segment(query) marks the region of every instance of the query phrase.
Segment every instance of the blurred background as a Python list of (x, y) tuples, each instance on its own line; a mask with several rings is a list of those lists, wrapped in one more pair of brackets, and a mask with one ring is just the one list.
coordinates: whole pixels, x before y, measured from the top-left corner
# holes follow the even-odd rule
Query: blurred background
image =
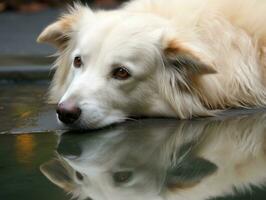
[[(0, 76), (0, 80), (17, 79), (40, 79), (47, 76), (50, 66), (55, 59), (49, 56), (53, 54), (57, 51), (50, 46), (36, 43), (36, 39), (42, 30), (49, 24), (56, 20), (58, 16), (62, 13), (69, 4), (73, 4), (74, 0), (67, 0), (63, 1), (59, 0), (0, 0)], [(88, 5), (93, 8), (110, 9), (115, 8), (127, 0), (80, 0), (78, 1)]]
[[(0, 11), (2, 12), (10, 10), (22, 12), (36, 12), (44, 10), (50, 7), (54, 7), (54, 8), (63, 6), (70, 3), (74, 2), (70, 0), (63, 1), (57, 0), (3, 0), (1, 1), (0, 2)], [(96, 7), (109, 8), (113, 8), (126, 0), (80, 0), (80, 2), (85, 3), (92, 5)]]

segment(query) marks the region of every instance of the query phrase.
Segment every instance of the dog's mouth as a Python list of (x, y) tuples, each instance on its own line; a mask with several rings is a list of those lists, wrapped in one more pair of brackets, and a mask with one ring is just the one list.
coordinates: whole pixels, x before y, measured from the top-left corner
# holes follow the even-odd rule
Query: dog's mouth
[(101, 118), (95, 119), (97, 118), (92, 119), (86, 118), (86, 117), (82, 115), (77, 119), (75, 117), (73, 118), (70, 114), (69, 119), (63, 119), (62, 121), (62, 117), (57, 114), (57, 120), (60, 126), (61, 126), (69, 130), (80, 131), (93, 130), (100, 129), (112, 126), (117, 126), (115, 125), (120, 124), (123, 122), (128, 121), (137, 120), (137, 118), (132, 118), (112, 116), (107, 116), (103, 118)]
[[(76, 114), (75, 113), (71, 114), (68, 114), (62, 117), (57, 113), (57, 120), (59, 124), (60, 125), (65, 128), (72, 131), (80, 131), (82, 132), (88, 130), (94, 130), (106, 128), (113, 126), (116, 126), (124, 122), (128, 122), (135, 121), (144, 120), (151, 117), (149, 117), (144, 115), (128, 115), (128, 117), (124, 117), (117, 115), (113, 115), (109, 114), (103, 115), (100, 116), (102, 117), (95, 117), (100, 115), (96, 115), (93, 118), (91, 114), (90, 117), (86, 116), (87, 112), (83, 111), (81, 111)], [(160, 116), (156, 117), (156, 116), (152, 118), (163, 118)]]

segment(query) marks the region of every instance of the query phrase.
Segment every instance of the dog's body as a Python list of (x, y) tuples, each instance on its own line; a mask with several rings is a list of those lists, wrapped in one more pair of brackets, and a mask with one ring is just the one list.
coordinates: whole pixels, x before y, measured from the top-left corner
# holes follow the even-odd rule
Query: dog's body
[[(183, 118), (190, 118), (194, 116), (211, 116), (218, 110), (234, 107), (253, 107), (266, 105), (266, 27), (265, 23), (266, 15), (266, 3), (258, 0), (167, 0), (135, 0), (114, 11), (92, 11), (87, 7), (77, 6), (67, 15), (45, 29), (38, 40), (56, 45), (60, 50), (60, 55), (56, 64), (57, 68), (51, 89), (51, 101), (59, 103), (70, 101), (77, 106), (81, 112), (71, 125), (82, 127), (100, 127), (125, 120), (128, 116), (161, 116)], [(76, 68), (72, 65), (76, 62)], [(120, 70), (119, 74), (114, 70)]]

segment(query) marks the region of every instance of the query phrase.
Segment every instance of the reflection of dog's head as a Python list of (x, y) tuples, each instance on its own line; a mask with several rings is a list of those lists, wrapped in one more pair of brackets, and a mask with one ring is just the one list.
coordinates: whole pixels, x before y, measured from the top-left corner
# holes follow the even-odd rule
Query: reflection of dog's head
[[(193, 138), (191, 134), (187, 134), (185, 139), (181, 137), (181, 131), (183, 126), (178, 124), (174, 121), (167, 121), (159, 120), (158, 126), (154, 126), (153, 121), (141, 124), (127, 124), (123, 127), (111, 128), (108, 130), (98, 131), (94, 134), (86, 135), (74, 135), (80, 137), (78, 141), (74, 141), (73, 152), (68, 148), (69, 144), (73, 144), (73, 135), (65, 135), (62, 136), (58, 147), (59, 159), (53, 160), (44, 164), (41, 168), (43, 173), (54, 183), (66, 190), (81, 198), (90, 197), (93, 199), (115, 199), (154, 199), (156, 200), (163, 199), (163, 195), (177, 185), (181, 187), (197, 183), (216, 170), (216, 166), (210, 162), (200, 157), (189, 156), (177, 165), (177, 157), (181, 157), (191, 150), (189, 144)], [(196, 172), (193, 176), (186, 178), (186, 167), (189, 167), (191, 171)], [(177, 146), (182, 146), (182, 142), (189, 145), (183, 145), (181, 152)], [(180, 138), (171, 144), (171, 141), (176, 137)], [(173, 148), (176, 150), (174, 156), (172, 153)], [(125, 131), (128, 129), (132, 130), (129, 132)], [(201, 166), (205, 167), (202, 170)]]
[(263, 148), (265, 139), (264, 128), (265, 116), (254, 116), (254, 118), (242, 117), (225, 121), (215, 121), (211, 122), (201, 121), (188, 122), (162, 121), (139, 124), (125, 125), (125, 129), (120, 127), (97, 131), (95, 134), (83, 135), (63, 135), (58, 148), (59, 160), (53, 160), (44, 164), (41, 168), (44, 174), (53, 182), (67, 191), (81, 198), (90, 197), (94, 199), (128, 199), (172, 199), (180, 199), (202, 200), (214, 196), (218, 196), (232, 191), (232, 186), (241, 187), (251, 184), (260, 184), (265, 177), (264, 171), (266, 163)]

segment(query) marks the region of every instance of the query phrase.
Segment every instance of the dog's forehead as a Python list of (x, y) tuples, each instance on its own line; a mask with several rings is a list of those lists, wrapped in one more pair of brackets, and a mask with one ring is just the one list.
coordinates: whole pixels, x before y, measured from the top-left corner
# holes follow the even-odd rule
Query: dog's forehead
[(116, 17), (109, 16), (111, 17), (101, 18), (96, 20), (88, 26), (83, 27), (79, 33), (78, 38), (78, 46), (80, 50), (83, 54), (90, 54), (101, 51), (109, 52), (108, 54), (118, 51), (120, 52), (126, 50), (136, 50), (140, 51), (142, 46), (148, 48), (153, 42), (156, 34), (151, 32), (151, 30), (146, 30), (146, 25), (141, 17), (129, 16), (123, 16), (127, 19)]
[(100, 20), (95, 20), (94, 22), (87, 24), (85, 24), (81, 25), (80, 30), (78, 33), (77, 38), (77, 45), (80, 50), (81, 51), (86, 54), (87, 52), (88, 54), (90, 50), (97, 51), (97, 48), (99, 48), (103, 42), (106, 36), (112, 29), (115, 24), (115, 19), (98, 19)]

